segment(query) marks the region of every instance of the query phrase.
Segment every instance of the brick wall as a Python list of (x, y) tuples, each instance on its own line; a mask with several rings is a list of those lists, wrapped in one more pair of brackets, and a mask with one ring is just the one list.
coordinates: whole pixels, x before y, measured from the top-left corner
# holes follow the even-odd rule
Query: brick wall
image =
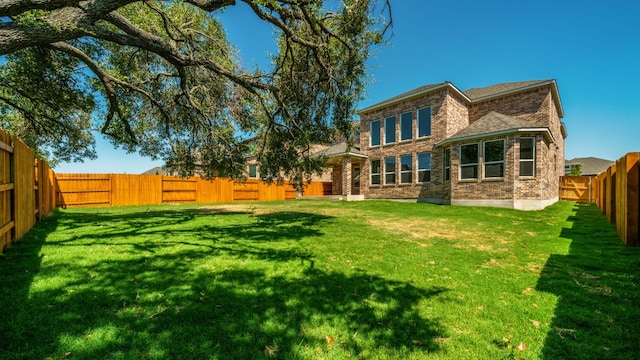
[[(466, 107), (461, 98), (456, 96), (448, 89), (444, 89), (420, 96), (415, 98), (361, 115), (361, 150), (368, 155), (368, 160), (362, 165), (361, 192), (367, 198), (440, 198), (448, 196), (448, 187), (443, 186), (442, 167), (442, 150), (438, 149), (434, 151), (434, 145), (468, 125), (467, 118), (468, 114)], [(411, 140), (397, 142), (385, 145), (384, 130), (384, 119), (391, 116), (396, 116), (396, 139), (400, 140), (400, 114), (412, 111), (413, 136)], [(396, 185), (384, 185), (384, 165), (381, 176), (383, 184), (379, 186), (370, 186), (370, 160), (380, 159), (383, 164), (386, 157), (396, 157)], [(417, 175), (417, 153), (431, 152), (431, 183), (416, 183)], [(431, 107), (431, 136), (416, 139), (417, 129), (417, 110), (426, 107)], [(412, 184), (400, 184), (400, 155), (412, 154), (414, 167)], [(381, 125), (381, 146), (370, 147), (370, 122), (380, 119)]]
[[(500, 200), (549, 200), (557, 197), (557, 183), (564, 170), (564, 143), (561, 132), (561, 124), (550, 86), (548, 86), (471, 104), (450, 89), (443, 89), (416, 97), (361, 115), (361, 150), (369, 156), (362, 167), (361, 192), (367, 198), (422, 198), (448, 200), (453, 199)], [(451, 181), (444, 181), (444, 148), (435, 148), (436, 144), (460, 131), (491, 111), (496, 111), (503, 114), (520, 118), (550, 129), (556, 143), (549, 143), (541, 134), (518, 134), (471, 141), (479, 143), (479, 178), (472, 180), (459, 181), (459, 143), (451, 144)], [(500, 138), (506, 139), (505, 172), (503, 179), (482, 179), (482, 147), (483, 141)], [(400, 139), (400, 114), (412, 111), (414, 139), (407, 141), (384, 145), (384, 119), (390, 116), (396, 116), (396, 139)], [(536, 136), (536, 166), (534, 179), (519, 177), (520, 136), (527, 137)], [(432, 122), (432, 136), (417, 139), (417, 109), (431, 106)], [(423, 184), (415, 183), (417, 172), (417, 153), (431, 152), (431, 182)], [(412, 154), (414, 162), (413, 184), (400, 184), (400, 155)], [(386, 157), (396, 157), (396, 185), (384, 185), (384, 161)], [(370, 160), (381, 159), (381, 185), (370, 186)], [(380, 119), (381, 129), (381, 146), (370, 147), (370, 122)]]

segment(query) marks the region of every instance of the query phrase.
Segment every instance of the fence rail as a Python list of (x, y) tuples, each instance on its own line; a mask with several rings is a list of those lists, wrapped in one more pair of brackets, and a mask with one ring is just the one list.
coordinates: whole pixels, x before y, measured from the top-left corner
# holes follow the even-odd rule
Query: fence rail
[[(230, 179), (220, 178), (209, 180), (197, 177), (188, 178), (154, 175), (94, 174), (62, 174), (56, 174), (57, 186), (56, 204), (60, 207), (80, 207), (146, 205), (151, 205), (171, 203), (207, 203), (284, 200), (294, 199), (298, 196), (296, 190), (292, 184), (287, 182), (281, 185), (274, 183), (269, 184), (260, 180), (235, 181)], [(329, 195), (331, 191), (331, 183), (312, 182), (304, 189), (303, 196)]]

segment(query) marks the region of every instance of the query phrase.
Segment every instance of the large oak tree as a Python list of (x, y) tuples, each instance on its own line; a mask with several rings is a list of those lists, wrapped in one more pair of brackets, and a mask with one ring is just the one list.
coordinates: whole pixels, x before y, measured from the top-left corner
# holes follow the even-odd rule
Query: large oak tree
[(169, 166), (189, 175), (199, 163), (207, 176), (242, 176), (246, 155), (253, 152), (258, 155), (264, 174), (283, 175), (299, 182), (307, 175), (319, 169), (321, 163), (309, 156), (311, 144), (328, 144), (338, 134), (349, 136), (354, 108), (362, 96), (366, 78), (365, 63), (372, 46), (381, 42), (391, 20), (388, 0), (259, 0), (237, 0), (249, 6), (258, 21), (268, 22), (276, 29), (277, 51), (268, 68), (244, 69), (234, 46), (227, 40), (218, 16), (227, 7), (236, 5), (236, 0), (137, 1), (131, 0), (0, 0), (0, 125), (21, 137), (52, 161), (75, 161), (95, 157), (93, 130), (98, 129), (118, 146), (166, 161)]

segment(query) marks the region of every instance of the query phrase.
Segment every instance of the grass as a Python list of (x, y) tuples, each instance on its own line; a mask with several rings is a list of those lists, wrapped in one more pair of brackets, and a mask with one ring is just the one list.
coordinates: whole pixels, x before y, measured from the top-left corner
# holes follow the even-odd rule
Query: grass
[(297, 201), (233, 205), (137, 207), (62, 210), (43, 221), (0, 258), (0, 359), (430, 359), (635, 359), (640, 343), (640, 250), (625, 247), (595, 206), (561, 202), (539, 212), (374, 201), (346, 202)]

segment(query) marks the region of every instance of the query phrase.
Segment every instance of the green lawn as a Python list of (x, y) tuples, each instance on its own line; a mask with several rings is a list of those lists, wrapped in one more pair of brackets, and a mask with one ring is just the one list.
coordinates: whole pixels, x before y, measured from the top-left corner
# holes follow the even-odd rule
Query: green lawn
[(61, 210), (41, 223), (0, 257), (0, 359), (310, 359), (637, 359), (640, 346), (640, 250), (626, 248), (595, 206), (562, 202), (538, 212), (377, 201), (333, 202), (296, 200), (287, 202)]

